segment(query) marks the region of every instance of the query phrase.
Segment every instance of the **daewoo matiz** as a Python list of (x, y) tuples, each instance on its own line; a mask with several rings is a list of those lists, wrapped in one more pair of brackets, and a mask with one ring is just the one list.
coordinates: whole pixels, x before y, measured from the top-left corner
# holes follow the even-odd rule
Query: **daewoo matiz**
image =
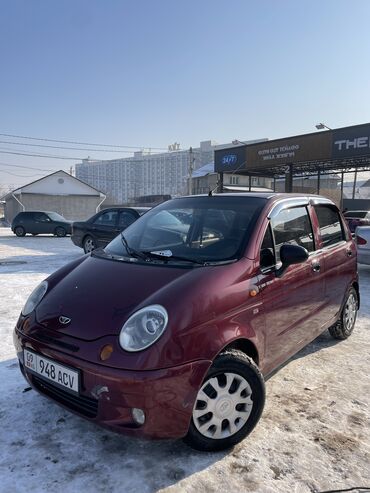
[(118, 236), (103, 250), (97, 250), (70, 263), (53, 274), (33, 291), (23, 309), (14, 332), (14, 341), (23, 374), (33, 388), (72, 411), (97, 423), (122, 433), (153, 438), (182, 438), (194, 448), (202, 450), (220, 450), (236, 444), (251, 432), (261, 416), (265, 398), (264, 378), (327, 328), (336, 339), (346, 339), (353, 332), (359, 301), (359, 292), (355, 245), (344, 219), (330, 200), (316, 196), (250, 193), (184, 197), (171, 200), (149, 211)]

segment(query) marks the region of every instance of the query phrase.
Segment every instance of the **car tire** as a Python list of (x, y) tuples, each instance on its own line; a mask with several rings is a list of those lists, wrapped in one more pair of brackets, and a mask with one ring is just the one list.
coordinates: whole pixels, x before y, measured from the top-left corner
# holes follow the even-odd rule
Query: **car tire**
[(83, 247), (85, 254), (90, 253), (96, 248), (96, 245), (94, 239), (90, 236), (86, 236), (83, 241)]
[(15, 232), (16, 236), (20, 237), (24, 237), (26, 233), (24, 228), (22, 226), (18, 226), (14, 229), (14, 234)]
[(62, 227), (57, 227), (55, 230), (55, 235), (58, 237), (65, 237), (66, 235), (66, 230)]
[(342, 309), (339, 321), (328, 329), (333, 338), (341, 340), (347, 339), (352, 333), (355, 325), (358, 307), (358, 296), (356, 291), (352, 286), (347, 294), (345, 302)]
[(237, 350), (227, 350), (217, 357), (209, 370), (198, 392), (194, 405), (188, 433), (184, 439), (185, 443), (197, 450), (204, 451), (218, 451), (230, 448), (245, 438), (253, 429), (259, 420), (263, 410), (265, 401), (265, 386), (263, 377), (259, 369), (253, 360), (242, 352)]

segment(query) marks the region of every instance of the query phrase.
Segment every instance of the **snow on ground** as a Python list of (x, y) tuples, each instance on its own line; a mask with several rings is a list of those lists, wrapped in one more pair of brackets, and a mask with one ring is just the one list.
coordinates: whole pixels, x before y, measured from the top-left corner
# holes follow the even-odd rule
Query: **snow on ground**
[(82, 255), (82, 251), (73, 245), (70, 238), (36, 237), (17, 238), (7, 228), (0, 228), (0, 383), (0, 492), (26, 493), (69, 493), (79, 491), (121, 493), (150, 493), (164, 490), (169, 493), (228, 492), (312, 492), (357, 486), (370, 486), (370, 267), (360, 266), (362, 305), (354, 334), (345, 342), (334, 341), (325, 333), (299, 353), (267, 382), (267, 401), (263, 416), (253, 433), (232, 451), (217, 454), (199, 453), (187, 448), (181, 441), (147, 442), (118, 435), (102, 429), (70, 413), (33, 391), (23, 392), (27, 385), (19, 371), (12, 343), (12, 329), (29, 292), (50, 273), (70, 260)]

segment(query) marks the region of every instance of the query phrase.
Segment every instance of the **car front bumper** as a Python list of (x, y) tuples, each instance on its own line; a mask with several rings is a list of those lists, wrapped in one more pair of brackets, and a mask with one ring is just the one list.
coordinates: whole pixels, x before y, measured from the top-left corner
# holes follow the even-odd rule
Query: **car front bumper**
[[(22, 373), (32, 387), (69, 410), (91, 421), (120, 433), (140, 436), (144, 438), (180, 438), (186, 436), (189, 426), (193, 407), (198, 390), (211, 363), (207, 359), (170, 368), (148, 371), (130, 371), (111, 368), (102, 365), (90, 363), (51, 348), (43, 343), (24, 334), (16, 328), (14, 332), (14, 343)], [(30, 372), (24, 367), (23, 352), (25, 348), (80, 371), (81, 386), (78, 396), (56, 386), (51, 382)], [(145, 423), (139, 426), (133, 418), (132, 412), (133, 408), (143, 409), (145, 416)]]

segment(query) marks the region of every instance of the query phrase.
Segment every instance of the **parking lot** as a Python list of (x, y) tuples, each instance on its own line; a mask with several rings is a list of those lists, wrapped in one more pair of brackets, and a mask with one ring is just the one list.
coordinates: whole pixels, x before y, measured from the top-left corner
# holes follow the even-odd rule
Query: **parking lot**
[(294, 357), (267, 382), (267, 401), (262, 419), (250, 436), (231, 451), (216, 454), (198, 453), (177, 441), (148, 442), (121, 436), (102, 429), (70, 413), (33, 391), (24, 391), (28, 386), (20, 373), (12, 344), (12, 330), (25, 300), (34, 287), (56, 269), (83, 254), (82, 250), (74, 246), (69, 238), (57, 238), (44, 236), (17, 238), (6, 228), (0, 228), (0, 283), (1, 291), (0, 314), (0, 379), (1, 383), (0, 406), (0, 492), (74, 492), (83, 489), (90, 492), (132, 492), (149, 493), (164, 490), (170, 492), (240, 492), (245, 491), (268, 492), (314, 492), (370, 485), (370, 266), (360, 266), (361, 307), (354, 334), (347, 341), (337, 342), (325, 333)]

